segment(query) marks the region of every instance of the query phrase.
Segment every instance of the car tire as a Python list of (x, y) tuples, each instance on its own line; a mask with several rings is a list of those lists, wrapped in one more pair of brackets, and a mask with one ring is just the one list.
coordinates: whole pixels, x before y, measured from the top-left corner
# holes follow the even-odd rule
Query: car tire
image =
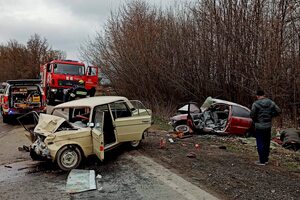
[(141, 144), (141, 140), (133, 140), (135, 141), (130, 141), (129, 144), (131, 148), (135, 149), (139, 148), (140, 144)]
[(179, 125), (175, 127), (175, 131), (179, 132), (188, 133), (190, 128), (188, 125)]
[(57, 153), (57, 157), (56, 155), (57, 160), (56, 160), (59, 167), (61, 169), (65, 171), (69, 171), (78, 167), (80, 164), (82, 160), (82, 154), (80, 150), (77, 146), (73, 145), (69, 145), (62, 147)]

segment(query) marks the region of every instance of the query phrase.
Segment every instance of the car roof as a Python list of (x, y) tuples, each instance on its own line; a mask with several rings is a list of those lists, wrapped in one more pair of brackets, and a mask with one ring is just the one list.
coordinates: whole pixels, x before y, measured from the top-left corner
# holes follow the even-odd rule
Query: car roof
[(20, 79), (18, 80), (9, 80), (6, 82), (10, 85), (29, 85), (40, 84), (41, 82), (41, 80), (39, 79)]
[(213, 104), (218, 103), (230, 105), (232, 105), (244, 108), (244, 109), (248, 110), (250, 109), (246, 107), (236, 103), (224, 100), (218, 99), (214, 99), (213, 97), (212, 101), (213, 99)]
[(95, 97), (91, 97), (75, 100), (63, 103), (58, 105), (53, 108), (55, 109), (59, 108), (72, 107), (95, 107), (95, 106), (107, 104), (118, 101), (127, 101), (129, 100), (125, 97), (119, 96), (97, 96)]

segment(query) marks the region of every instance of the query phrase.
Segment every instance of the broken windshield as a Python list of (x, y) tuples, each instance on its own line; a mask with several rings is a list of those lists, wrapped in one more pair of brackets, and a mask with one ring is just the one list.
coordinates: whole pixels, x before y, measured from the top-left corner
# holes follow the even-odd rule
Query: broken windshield
[(54, 69), (54, 73), (56, 74), (60, 74), (77, 75), (84, 75), (85, 71), (84, 73), (84, 66), (73, 65), (67, 64), (55, 64)]

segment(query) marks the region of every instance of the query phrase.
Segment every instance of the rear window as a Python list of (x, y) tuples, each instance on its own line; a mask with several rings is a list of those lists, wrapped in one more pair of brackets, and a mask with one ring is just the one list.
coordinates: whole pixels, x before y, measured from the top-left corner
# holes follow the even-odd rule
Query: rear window
[(233, 105), (232, 108), (232, 115), (238, 117), (250, 118), (250, 112), (244, 108)]

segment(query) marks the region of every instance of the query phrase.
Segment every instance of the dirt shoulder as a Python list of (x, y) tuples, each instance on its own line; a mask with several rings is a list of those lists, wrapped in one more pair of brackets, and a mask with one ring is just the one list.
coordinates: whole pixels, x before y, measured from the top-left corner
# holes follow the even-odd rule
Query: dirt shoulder
[[(254, 161), (258, 159), (255, 147), (251, 142), (245, 144), (248, 140), (232, 137), (204, 135), (195, 135), (191, 138), (179, 139), (175, 139), (175, 143), (170, 143), (166, 132), (158, 131), (151, 131), (146, 137), (144, 142), (139, 151), (179, 174), (189, 181), (213, 194), (217, 194), (225, 199), (297, 199), (300, 195), (300, 153), (287, 150), (281, 147), (277, 147), (271, 151), (270, 163), (265, 166), (255, 166)], [(160, 137), (167, 138), (166, 149), (160, 149)], [(194, 158), (187, 157), (188, 153), (196, 154)], [(199, 144), (199, 148), (195, 148), (195, 144)]]

